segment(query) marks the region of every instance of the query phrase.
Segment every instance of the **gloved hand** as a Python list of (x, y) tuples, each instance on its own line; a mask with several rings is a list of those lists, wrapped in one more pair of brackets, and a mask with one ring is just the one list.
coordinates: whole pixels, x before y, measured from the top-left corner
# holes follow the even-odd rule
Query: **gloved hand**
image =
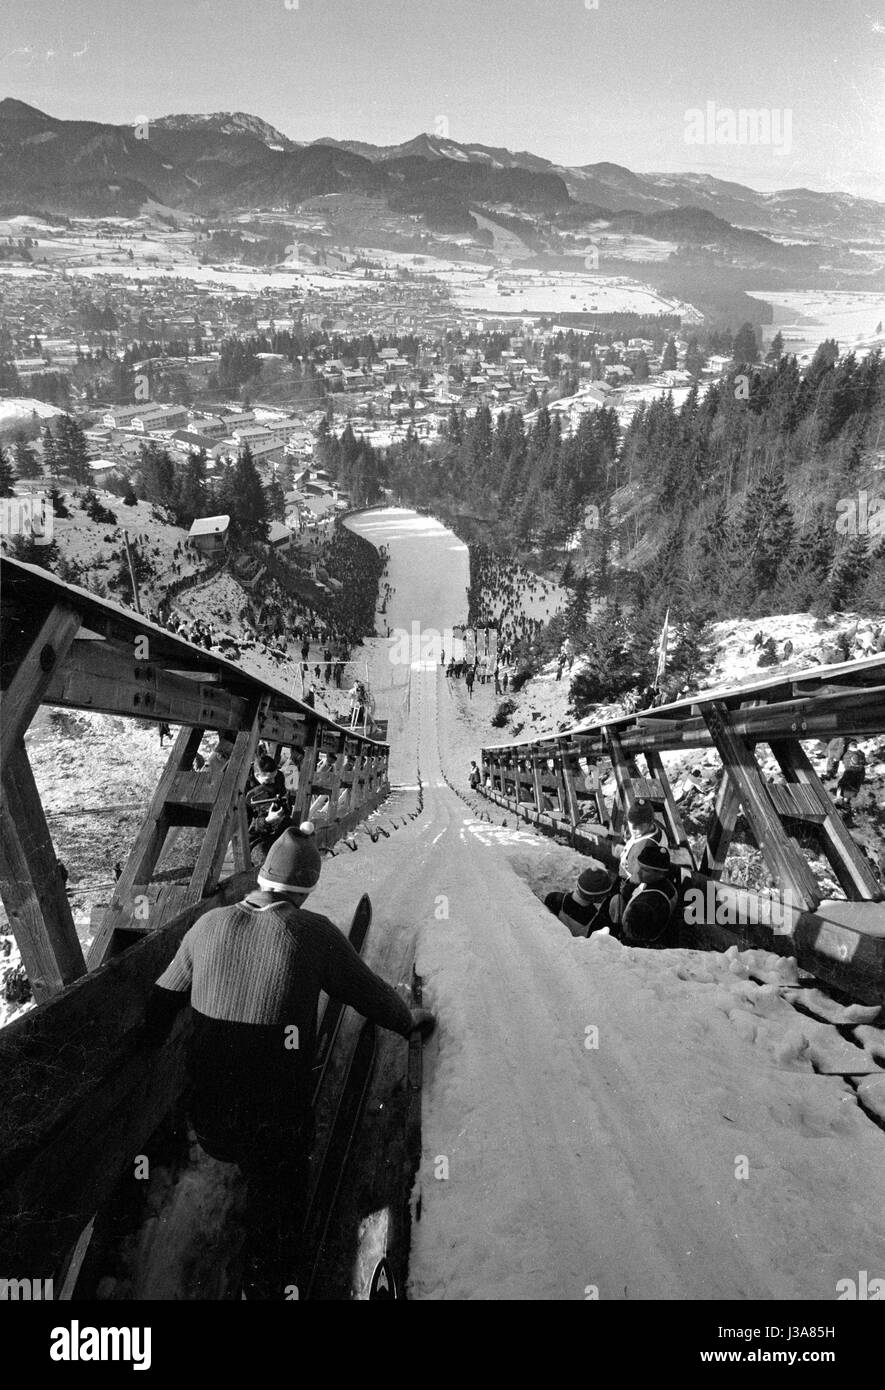
[(433, 1032), (436, 1026), (436, 1017), (431, 1011), (421, 1008), (416, 1009), (412, 1009), (412, 1017), (413, 1029), (419, 1030), (423, 1039), (428, 1038)]

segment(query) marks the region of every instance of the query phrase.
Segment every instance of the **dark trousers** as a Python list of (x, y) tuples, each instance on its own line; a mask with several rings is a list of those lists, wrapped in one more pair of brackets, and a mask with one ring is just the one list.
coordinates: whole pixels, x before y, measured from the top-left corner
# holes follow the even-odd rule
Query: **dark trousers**
[(243, 1254), (243, 1292), (248, 1300), (286, 1301), (303, 1294), (308, 1271), (302, 1267), (301, 1241), (305, 1221), (309, 1165), (310, 1133), (304, 1129), (281, 1130), (269, 1125), (257, 1125), (250, 1133), (240, 1133), (194, 1121), (197, 1138), (205, 1152), (219, 1161), (237, 1163), (246, 1184), (245, 1214), (246, 1236)]

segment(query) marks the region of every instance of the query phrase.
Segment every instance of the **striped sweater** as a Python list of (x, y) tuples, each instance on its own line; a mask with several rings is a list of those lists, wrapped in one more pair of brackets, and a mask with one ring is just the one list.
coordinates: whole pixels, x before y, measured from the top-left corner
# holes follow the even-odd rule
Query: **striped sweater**
[(383, 1027), (407, 1037), (412, 1029), (411, 1010), (391, 986), (375, 975), (335, 925), (324, 916), (299, 908), (283, 897), (258, 890), (236, 905), (207, 911), (185, 935), (174, 959), (155, 984), (148, 1010), (148, 1032), (156, 1041), (166, 1033), (177, 1010), (189, 1001), (194, 1011), (194, 1027), (189, 1047), (189, 1073), (195, 1094), (192, 1115), (198, 1132), (251, 1128), (271, 1110), (285, 1126), (308, 1106), (320, 991), (325, 991)]

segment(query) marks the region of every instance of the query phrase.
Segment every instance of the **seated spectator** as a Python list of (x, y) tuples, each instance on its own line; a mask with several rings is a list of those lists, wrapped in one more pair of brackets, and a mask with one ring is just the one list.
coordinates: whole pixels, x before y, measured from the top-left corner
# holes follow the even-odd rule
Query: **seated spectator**
[(254, 817), (249, 830), (249, 841), (250, 847), (258, 846), (263, 853), (267, 853), (271, 845), (291, 824), (291, 810), (288, 798), (283, 797), (273, 800)]
[(266, 806), (277, 797), (285, 796), (287, 790), (283, 773), (275, 764), (273, 758), (266, 754), (260, 754), (255, 763), (254, 770), (255, 783), (247, 793), (246, 801), (249, 812)]
[(637, 881), (623, 880), (619, 892), (611, 901), (610, 915), (614, 934), (627, 945), (646, 946), (661, 946), (666, 938), (679, 897), (679, 890), (670, 878), (671, 868), (669, 851), (650, 839), (637, 853), (635, 865)]
[(608, 903), (613, 889), (613, 877), (604, 867), (589, 867), (582, 872), (571, 892), (555, 891), (546, 896), (544, 905), (568, 927), (573, 936), (588, 937), (595, 931), (609, 927)]
[[(620, 850), (619, 876), (630, 881), (635, 885), (639, 880), (636, 867), (638, 855), (646, 843), (652, 842), (663, 848), (669, 847), (665, 830), (656, 822), (652, 803), (643, 799), (637, 799), (627, 812), (627, 827), (628, 833), (623, 846)], [(615, 846), (614, 853), (619, 854), (619, 847)]]

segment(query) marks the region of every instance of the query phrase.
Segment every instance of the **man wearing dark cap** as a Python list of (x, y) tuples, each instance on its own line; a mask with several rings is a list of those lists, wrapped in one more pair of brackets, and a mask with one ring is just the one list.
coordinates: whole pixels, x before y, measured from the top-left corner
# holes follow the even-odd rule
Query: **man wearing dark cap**
[(622, 881), (619, 896), (612, 901), (613, 934), (619, 936), (626, 945), (651, 946), (663, 944), (678, 901), (678, 890), (670, 877), (671, 868), (669, 851), (650, 840), (637, 852), (635, 868), (638, 882)]
[[(666, 849), (668, 841), (663, 827), (656, 821), (652, 803), (645, 799), (636, 799), (629, 808), (627, 814), (627, 836), (620, 853), (619, 876), (635, 884), (639, 881), (636, 869), (637, 856), (646, 843), (652, 842)], [(618, 853), (618, 846), (613, 852)]]
[(606, 869), (593, 866), (583, 870), (571, 892), (553, 891), (545, 899), (545, 906), (569, 928), (573, 936), (589, 937), (594, 931), (609, 926), (607, 906), (614, 882)]
[(320, 879), (321, 859), (310, 821), (297, 828), (290, 828), (274, 841), (258, 873), (258, 887), (237, 904), (208, 911), (187, 931), (174, 958), (155, 985), (148, 1009), (148, 1034), (158, 1042), (166, 1035), (178, 1010), (190, 1002), (194, 1020), (188, 1048), (188, 1114), (202, 1148), (215, 1159), (238, 1164), (247, 1181), (247, 1244), (245, 1289), (252, 1298), (285, 1299), (287, 1286), (297, 1285), (297, 1241), (303, 1222), (311, 1128), (312, 1065), (315, 1048), (319, 994), (323, 990), (376, 1023), (407, 1038), (416, 1027), (427, 1037), (435, 1022), (428, 1010), (411, 1010), (394, 989), (371, 971), (346, 938), (326, 916), (304, 910), (303, 903)]

